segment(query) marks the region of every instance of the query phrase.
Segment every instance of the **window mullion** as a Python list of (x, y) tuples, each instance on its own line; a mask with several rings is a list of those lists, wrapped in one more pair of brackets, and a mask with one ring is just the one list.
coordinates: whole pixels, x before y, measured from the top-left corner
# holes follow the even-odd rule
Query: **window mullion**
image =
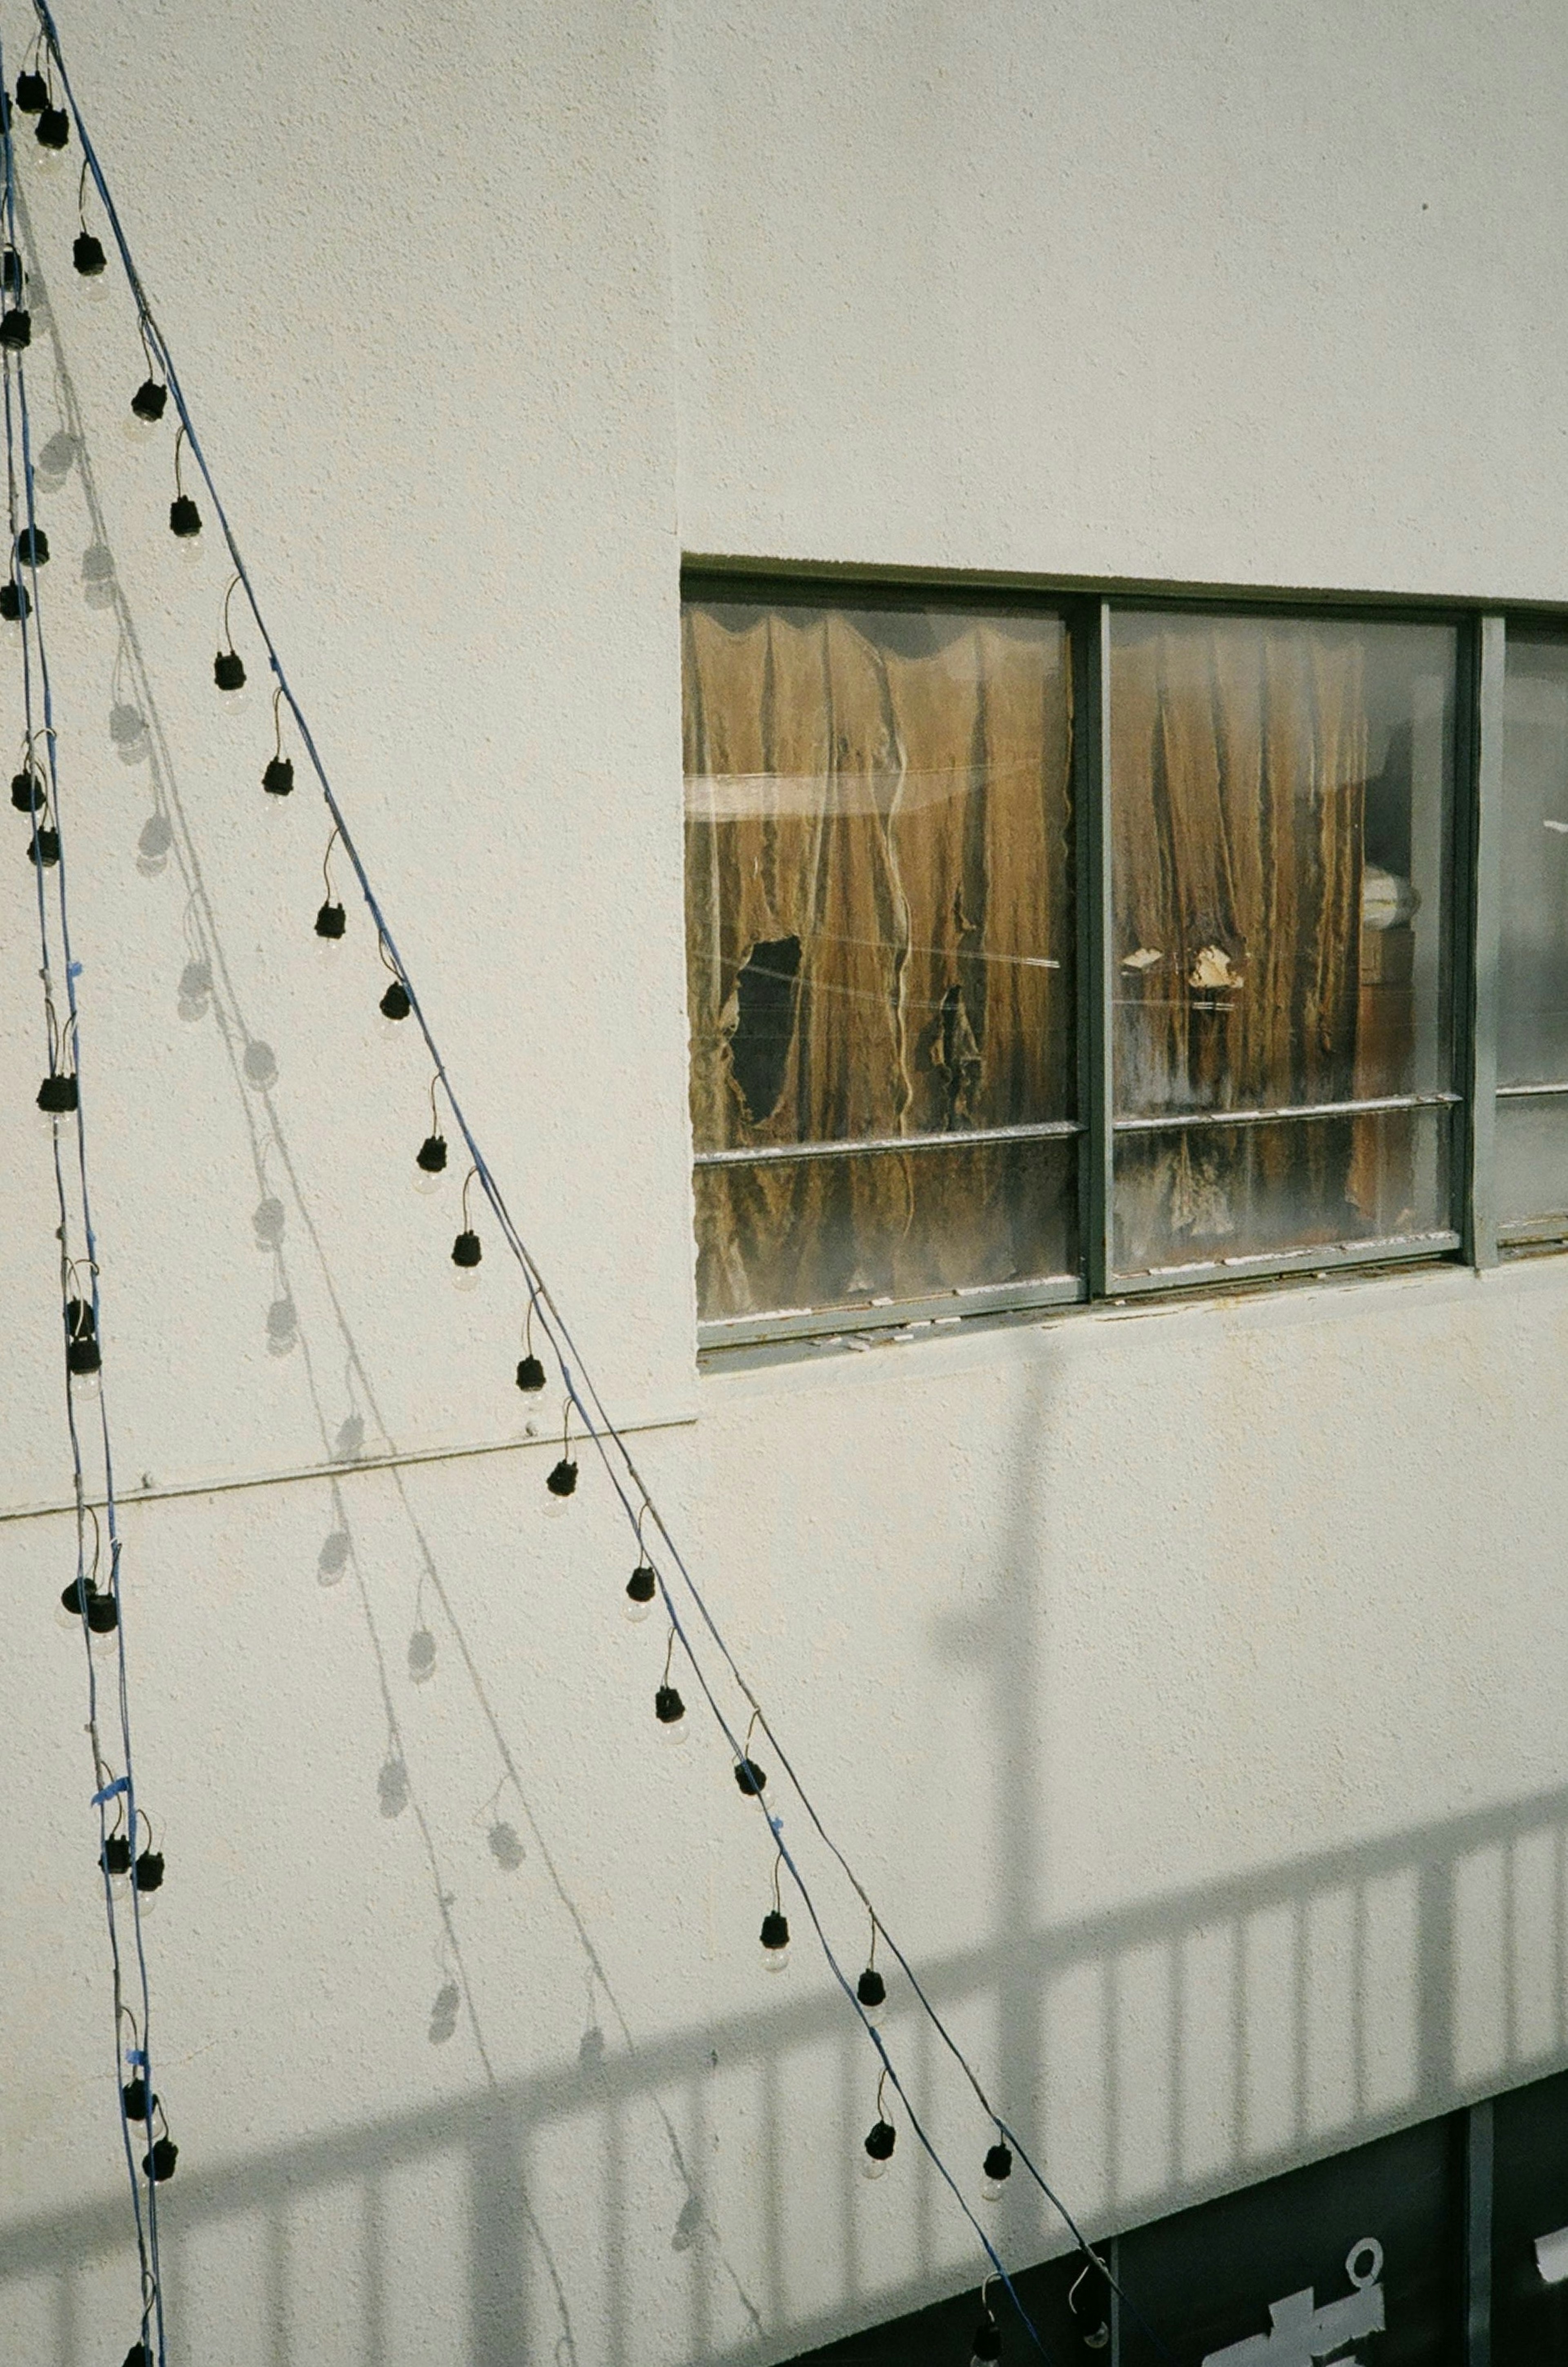
[(1106, 1295), (1112, 1266), (1111, 1234), (1113, 1203), (1112, 1070), (1112, 966), (1110, 761), (1110, 606), (1102, 600), (1089, 609), (1085, 630), (1077, 638), (1077, 710), (1083, 723), (1077, 736), (1079, 950), (1080, 1071), (1084, 1129), (1081, 1171), (1088, 1288), (1091, 1298)]
[(1500, 614), (1479, 618), (1473, 681), (1469, 847), (1471, 870), (1470, 986), (1464, 1044), (1464, 1083), (1467, 1100), (1464, 1230), (1466, 1256), (1476, 1266), (1491, 1266), (1498, 1261), (1498, 1229), (1495, 1182), (1498, 957), (1500, 927), (1500, 848), (1502, 816), (1506, 622)]

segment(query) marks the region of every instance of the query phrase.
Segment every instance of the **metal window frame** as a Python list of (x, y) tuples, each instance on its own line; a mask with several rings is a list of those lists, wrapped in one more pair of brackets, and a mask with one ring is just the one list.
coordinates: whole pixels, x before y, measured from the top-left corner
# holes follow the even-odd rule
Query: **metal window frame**
[[(681, 597), (747, 604), (962, 609), (1059, 617), (1068, 633), (1073, 719), (1071, 758), (1078, 1117), (963, 1133), (694, 1152), (694, 1168), (897, 1152), (920, 1153), (989, 1140), (1078, 1138), (1080, 1273), (849, 1306), (785, 1308), (697, 1323), (700, 1353), (826, 1340), (875, 1331), (909, 1334), (987, 1317), (1049, 1312), (1089, 1301), (1124, 1301), (1321, 1273), (1455, 1260), (1490, 1265), (1500, 1253), (1494, 1200), (1499, 831), (1506, 624), (1503, 612), (1453, 600), (1132, 585), (1107, 587), (896, 572), (703, 561), (682, 569)], [(1165, 609), (1176, 614), (1443, 624), (1460, 632), (1447, 855), (1450, 886), (1442, 989), (1451, 1082), (1440, 1092), (1298, 1106), (1118, 1116), (1113, 1110), (1113, 968), (1110, 756), (1111, 637), (1113, 616)], [(1420, 1233), (1178, 1264), (1149, 1273), (1119, 1271), (1113, 1263), (1113, 1162), (1117, 1138), (1190, 1127), (1297, 1123), (1421, 1107), (1450, 1111), (1448, 1224)]]

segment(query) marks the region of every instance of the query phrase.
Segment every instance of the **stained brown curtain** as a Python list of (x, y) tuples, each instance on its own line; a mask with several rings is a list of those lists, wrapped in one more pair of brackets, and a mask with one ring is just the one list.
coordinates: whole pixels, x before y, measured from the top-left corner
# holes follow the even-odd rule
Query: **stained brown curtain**
[[(1357, 629), (1309, 621), (1127, 617), (1115, 625), (1111, 682), (1115, 1103), (1118, 1115), (1308, 1105), (1383, 1089), (1360, 1076), (1360, 946), (1368, 725)], [(1332, 1239), (1360, 1227), (1376, 1195), (1380, 1141), (1359, 1121), (1314, 1122), (1121, 1138), (1118, 1148), (1117, 1257), (1123, 1268)]]
[[(693, 1119), (698, 1151), (943, 1134), (1067, 1114), (1073, 1002), (1068, 873), (1068, 676), (1065, 636), (1056, 619), (691, 602), (685, 613), (684, 690)], [(1061, 1163), (1004, 1145), (699, 1169), (699, 1288), (707, 1315), (918, 1293), (1058, 1268), (1063, 1222)]]

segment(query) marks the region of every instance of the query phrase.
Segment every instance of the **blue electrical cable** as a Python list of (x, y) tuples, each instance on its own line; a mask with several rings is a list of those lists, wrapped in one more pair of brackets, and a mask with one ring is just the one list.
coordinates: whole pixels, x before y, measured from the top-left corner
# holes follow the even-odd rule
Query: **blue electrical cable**
[[(931, 2026), (968, 2081), (980, 2105), (1083, 2252), (1168, 2360), (1175, 2356), (1146, 2322), (1011, 2128), (992, 2104), (976, 2073), (822, 1818), (740, 1669), (618, 1430), (610, 1419), (567, 1323), (524, 1241), (470, 1126), (268, 628), (194, 424), (170, 351), (151, 307), (99, 160), (69, 78), (50, 0), (34, 0), (35, 12), (55, 62), (82, 149), (138, 309), (140, 332), (164, 375), (279, 691), (291, 714), (378, 937), (400, 980), (481, 1189), (524, 1276), (530, 1300), (557, 1357), (564, 1386), (640, 1544), (642, 1522), (650, 1516), (701, 1621), (773, 1748), (813, 1828), (845, 1875), (903, 1972)], [(1025, 2327), (1043, 2349), (999, 2259), (912, 2111), (883, 2043), (834, 1956), (797, 1864), (783, 1842), (776, 1823), (759, 1795), (757, 1802), (808, 1912), (829, 1965), (853, 2007), (909, 2115), (911, 2124), (976, 2232)], [(656, 1572), (660, 1595), (691, 1668), (738, 1761), (746, 1755), (715, 1697), (660, 1572)]]
[[(115, 2012), (115, 2090), (132, 2203), (140, 2271), (141, 2341), (155, 2327), (158, 2367), (167, 2367), (157, 2222), (156, 2180), (149, 2175), (144, 2208), (121, 2067), (123, 2024), (130, 2021), (147, 2101), (143, 2128), (151, 2148), (153, 2088), (150, 2046), (150, 1985), (141, 1928), (141, 1899), (134, 1875), (138, 1819), (128, 1690), (118, 1514), (107, 1402), (100, 1371), (99, 1398), (110, 1594), (114, 1602), (122, 1774), (109, 1777), (100, 1749), (98, 1682), (86, 1604), (96, 1576), (96, 1553), (90, 1571), (85, 1552), (85, 1477), (76, 1406), (67, 1364), (66, 1414), (72, 1457), (77, 1545), (77, 1600), (87, 1664), (89, 1723), (97, 1787), (90, 1803), (97, 1812)], [(37, 809), (32, 822), (49, 1073), (71, 1072), (76, 1080), (77, 1200), (85, 1260), (70, 1256), (71, 1211), (58, 1120), (51, 1127), (59, 1229), (63, 1330), (68, 1345), (73, 1331), (66, 1302), (73, 1296), (91, 1304), (93, 1339), (102, 1339), (96, 1233), (92, 1218), (79, 1059), (78, 965), (72, 957), (69, 926), (66, 844), (60, 802), (52, 697), (39, 595), (37, 515), (25, 365), (18, 350), (6, 355), (5, 381), (9, 578), (21, 608), (26, 773), (35, 782), (35, 742), (43, 739), (56, 843), (58, 937), (68, 1014), (62, 1027), (55, 1012), (51, 929)], [(140, 2024), (124, 2002), (124, 1962), (107, 1851), (110, 1808), (122, 1798), (132, 1872), (130, 1886), (134, 1955), (141, 2008)], [(0, 152), (3, 157), (6, 241), (20, 272), (12, 130), (0, 47)], [(24, 585), (18, 538), (17, 444), (32, 588)], [(44, 720), (34, 727), (34, 652)], [(86, 1285), (77, 1279), (79, 1262), (87, 1265)]]

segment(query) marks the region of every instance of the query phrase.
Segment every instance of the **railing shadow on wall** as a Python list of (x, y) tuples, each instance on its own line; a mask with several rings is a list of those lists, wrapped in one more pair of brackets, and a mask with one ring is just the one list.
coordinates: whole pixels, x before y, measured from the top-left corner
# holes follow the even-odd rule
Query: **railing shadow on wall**
[[(1004, 1966), (992, 1948), (957, 1953), (921, 1968), (934, 1999), (949, 2014), (988, 2000), (1041, 2031), (1055, 1988), (1089, 1976), (1111, 2025), (1130, 1979), (1146, 1999), (1151, 1965), (1161, 1970), (1173, 2011), (1162, 2038), (1173, 2098), (1201, 2075), (1183, 2049), (1184, 1965), (1224, 1944), (1241, 1966), (1258, 1931), (1290, 1934), (1268, 1962), (1269, 1998), (1296, 2002), (1269, 2031), (1294, 2088), (1289, 2113), (1266, 2142), (1251, 2142), (1241, 2109), (1230, 2154), (1189, 2175), (1176, 2139), (1162, 2179), (1100, 2197), (1100, 2229), (1152, 2217), (1485, 2092), (1559, 2068), (1567, 2050), (1563, 1941), (1568, 1929), (1568, 1787), (1528, 1799), (1021, 1936)], [(331, 2205), (333, 2228), (351, 2231), (338, 2292), (354, 2291), (360, 2320), (340, 2356), (369, 2362), (384, 2358), (389, 2258), (422, 2239), (419, 2225), (399, 2225), (400, 2174), (439, 2161), (458, 2214), (462, 2324), (449, 2327), (442, 2356), (475, 2367), (578, 2358), (568, 2295), (536, 2245), (540, 2146), (569, 2127), (582, 2194), (599, 2196), (602, 2251), (594, 2273), (611, 2288), (603, 2321), (620, 2331), (603, 2355), (615, 2367), (637, 2367), (637, 2314), (631, 2294), (614, 2295), (620, 2257), (615, 2214), (642, 2211), (618, 2169), (633, 2152), (632, 2122), (652, 2105), (688, 2135), (691, 2159), (701, 2165), (711, 2062), (752, 2074), (763, 2094), (786, 2080), (789, 2059), (843, 2034), (840, 2002), (823, 1996), (687, 2029), (619, 2056), (585, 2043), (581, 2060), (461, 2098), (200, 2168), (167, 2194), (164, 2272), (176, 2296), (192, 2255), (216, 2229), (243, 2226), (263, 2266), (265, 2367), (300, 2367), (320, 2353), (321, 2328), (291, 2324), (289, 2252), (314, 2205)], [(785, 2296), (769, 2295), (771, 2323), (735, 2346), (711, 2336), (713, 2253), (698, 2166), (694, 2198), (667, 2238), (689, 2261), (669, 2278), (664, 2311), (684, 2310), (684, 2358), (724, 2367), (807, 2350), (855, 2321), (900, 2315), (943, 2289), (928, 2279), (845, 2294), (831, 2317), (789, 2322)], [(92, 2367), (78, 2338), (78, 2284), (124, 2247), (124, 2203), (119, 2198), (11, 2226), (0, 2239), (0, 2284), (47, 2285), (51, 2342), (30, 2367)], [(1365, 1989), (1388, 1978), (1371, 1942), (1390, 1897), (1405, 1899), (1411, 2090), (1398, 2103), (1379, 2107), (1371, 2068), (1356, 2052), (1372, 2009)], [(1337, 1993), (1348, 2002), (1346, 2110), (1334, 2121), (1313, 2108), (1314, 1945), (1332, 1947)], [(1455, 1984), (1490, 1982), (1497, 2045), (1477, 2071), (1455, 2057)], [(1258, 2038), (1245, 1977), (1225, 2005), (1226, 2037), (1239, 2063)], [(858, 2048), (840, 2054), (848, 2118), (864, 2100)], [(1115, 2126), (1117, 2046), (1102, 2049), (1103, 2114)], [(1527, 1939), (1518, 1909), (1528, 1893), (1538, 1920)]]

